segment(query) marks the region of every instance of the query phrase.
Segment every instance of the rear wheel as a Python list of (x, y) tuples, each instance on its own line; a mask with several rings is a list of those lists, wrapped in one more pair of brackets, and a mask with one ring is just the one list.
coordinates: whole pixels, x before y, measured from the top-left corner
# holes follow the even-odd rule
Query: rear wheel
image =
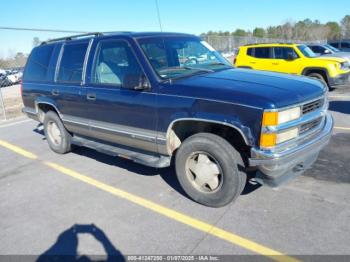
[(47, 142), (52, 150), (57, 153), (64, 154), (70, 151), (71, 151), (71, 138), (72, 138), (68, 131), (66, 130), (61, 120), (58, 115), (54, 112), (52, 111), (47, 111), (49, 112), (45, 113), (44, 120), (44, 130)]
[(177, 176), (180, 183), (186, 193), (195, 201), (204, 205), (214, 207), (220, 207), (228, 204), (238, 197), (242, 192), (246, 182), (246, 174), (244, 171), (244, 163), (239, 153), (224, 139), (216, 135), (205, 133), (199, 133), (188, 138), (183, 142), (176, 155), (175, 163)]

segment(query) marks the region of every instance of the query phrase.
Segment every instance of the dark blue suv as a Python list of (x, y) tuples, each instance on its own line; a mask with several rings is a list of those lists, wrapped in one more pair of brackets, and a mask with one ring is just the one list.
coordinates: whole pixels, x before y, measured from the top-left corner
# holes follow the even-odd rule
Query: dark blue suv
[(333, 125), (332, 117), (327, 113), (328, 104), (326, 88), (321, 82), (307, 78), (245, 69), (236, 69), (207, 43), (192, 35), (173, 33), (141, 33), (122, 32), (118, 33), (94, 33), (50, 40), (33, 49), (27, 63), (24, 74), (22, 95), (25, 106), (23, 110), (28, 116), (43, 123), (48, 144), (53, 151), (63, 154), (71, 151), (71, 145), (85, 146), (111, 155), (129, 159), (142, 164), (158, 168), (170, 166), (174, 159), (178, 180), (187, 194), (194, 200), (205, 205), (216, 207), (226, 205), (242, 193), (249, 173), (259, 182), (274, 186), (300, 174), (314, 163), (320, 151), (330, 138)]

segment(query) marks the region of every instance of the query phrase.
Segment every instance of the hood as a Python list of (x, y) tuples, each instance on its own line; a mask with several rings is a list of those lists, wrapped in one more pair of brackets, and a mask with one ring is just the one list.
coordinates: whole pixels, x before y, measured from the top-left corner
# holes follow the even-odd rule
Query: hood
[(258, 71), (247, 69), (230, 69), (221, 71), (174, 81), (173, 84), (178, 88), (170, 88), (179, 95), (188, 95), (201, 98), (223, 101), (266, 109), (275, 108), (279, 108), (299, 103), (316, 98), (324, 94), (325, 90), (321, 82), (306, 77), (294, 76), (286, 74)]
[(337, 62), (339, 63), (346, 62), (346, 58), (339, 57), (333, 54), (329, 55), (331, 56), (325, 55), (324, 55), (317, 57), (311, 59), (315, 59), (329, 62)]
[(338, 57), (346, 59), (349, 61), (350, 61), (350, 52), (339, 52), (335, 53), (323, 55), (321, 56), (328, 57)]

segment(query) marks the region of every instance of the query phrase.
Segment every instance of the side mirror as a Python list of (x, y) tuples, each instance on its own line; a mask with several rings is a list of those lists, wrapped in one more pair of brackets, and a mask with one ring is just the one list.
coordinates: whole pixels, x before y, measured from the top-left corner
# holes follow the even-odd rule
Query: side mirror
[(122, 87), (126, 89), (141, 90), (150, 89), (150, 87), (151, 87), (149, 82), (145, 75), (141, 73), (142, 74), (126, 74), (123, 79), (123, 83)]
[(296, 57), (289, 53), (287, 56), (287, 60), (289, 61), (292, 61), (296, 59)]
[(326, 49), (324, 52), (324, 54), (330, 54), (331, 52), (331, 51)]

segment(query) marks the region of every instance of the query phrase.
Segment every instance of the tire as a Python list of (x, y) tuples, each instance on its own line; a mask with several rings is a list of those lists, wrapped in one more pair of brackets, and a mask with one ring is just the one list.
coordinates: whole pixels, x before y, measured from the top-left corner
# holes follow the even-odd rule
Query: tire
[[(175, 165), (177, 177), (183, 189), (191, 199), (206, 206), (215, 207), (221, 207), (227, 205), (238, 197), (242, 192), (246, 183), (247, 175), (244, 170), (245, 165), (240, 154), (235, 149), (235, 148), (224, 139), (216, 135), (208, 133), (199, 133), (187, 138), (181, 145), (176, 154)], [(219, 170), (220, 174), (216, 178), (211, 173), (217, 173)], [(210, 181), (207, 183), (202, 181)], [(207, 159), (203, 156), (206, 155)]]
[[(47, 111), (49, 112), (45, 113), (44, 120), (43, 125), (44, 123), (44, 132), (48, 143), (50, 148), (55, 152), (60, 154), (64, 154), (71, 151), (71, 141), (72, 137), (68, 131), (67, 131), (58, 115), (55, 112), (51, 111)], [(55, 141), (54, 137), (58, 138)], [(55, 125), (56, 127), (53, 126)]]
[(329, 89), (331, 89), (328, 85), (326, 81), (322, 75), (317, 73), (311, 73), (307, 75), (308, 77), (312, 78), (317, 79), (322, 82), (326, 87), (327, 85)]

